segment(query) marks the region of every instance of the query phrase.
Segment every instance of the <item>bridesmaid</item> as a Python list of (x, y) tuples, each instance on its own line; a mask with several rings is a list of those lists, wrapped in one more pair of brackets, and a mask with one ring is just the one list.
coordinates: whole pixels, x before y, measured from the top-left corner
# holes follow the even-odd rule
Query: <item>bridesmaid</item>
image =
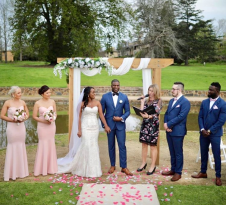
[[(12, 86), (9, 92), (12, 98), (12, 99), (6, 101), (3, 106), (1, 112), (1, 119), (7, 121), (7, 127), (6, 131), (7, 139), (7, 147), (5, 160), (4, 175), (4, 181), (9, 181), (9, 179), (17, 180), (15, 178), (23, 178), (29, 175), (27, 157), (25, 142), (26, 132), (24, 121), (29, 117), (29, 112), (27, 107), (25, 103), (21, 98), (21, 89), (17, 86)], [(17, 109), (24, 110), (26, 114), (25, 118), (21, 121), (14, 121), (13, 117)]]
[(38, 93), (43, 97), (35, 103), (33, 111), (33, 119), (35, 119), (38, 123), (37, 128), (38, 136), (39, 140), (38, 145), (35, 162), (34, 169), (34, 176), (37, 176), (41, 174), (44, 175), (57, 173), (57, 157), (55, 143), (55, 134), (56, 130), (55, 121), (50, 122), (45, 119), (44, 117), (44, 113), (51, 110), (56, 113), (56, 105), (54, 100), (50, 99), (51, 93), (50, 89), (48, 86), (44, 85), (39, 89)]

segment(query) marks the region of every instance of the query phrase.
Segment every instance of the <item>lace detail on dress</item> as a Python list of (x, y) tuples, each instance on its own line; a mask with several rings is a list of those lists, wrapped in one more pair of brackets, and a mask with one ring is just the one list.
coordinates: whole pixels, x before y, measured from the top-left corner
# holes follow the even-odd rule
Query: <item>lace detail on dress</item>
[(98, 111), (98, 107), (96, 106), (92, 108), (90, 107), (85, 107), (83, 111), (82, 112), (81, 124), (82, 130), (81, 144), (73, 160), (69, 165), (65, 167), (66, 166), (63, 167), (59, 165), (58, 166), (59, 173), (68, 173), (70, 172), (77, 175), (85, 177), (99, 177), (102, 175), (100, 159), (99, 154), (98, 138), (99, 134), (99, 128), (97, 116)]

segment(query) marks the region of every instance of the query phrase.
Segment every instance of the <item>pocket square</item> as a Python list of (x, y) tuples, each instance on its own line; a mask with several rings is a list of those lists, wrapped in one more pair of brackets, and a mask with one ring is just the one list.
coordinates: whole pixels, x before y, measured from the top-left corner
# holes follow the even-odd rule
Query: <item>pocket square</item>
[(214, 109), (218, 109), (218, 108), (215, 104), (213, 108)]
[(180, 105), (177, 105), (176, 108), (180, 107)]

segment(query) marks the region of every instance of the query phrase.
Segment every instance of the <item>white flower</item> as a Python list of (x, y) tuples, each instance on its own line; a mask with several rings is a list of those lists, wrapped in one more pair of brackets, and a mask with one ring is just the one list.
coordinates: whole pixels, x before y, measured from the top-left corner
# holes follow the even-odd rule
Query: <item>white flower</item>
[(120, 100), (119, 103), (122, 103), (124, 101)]
[(98, 60), (95, 64), (97, 65), (95, 66), (99, 66), (100, 64), (100, 62)]
[(71, 57), (68, 61), (68, 64), (71, 64), (72, 63), (72, 59)]
[(86, 62), (90, 61), (90, 59), (88, 58), (86, 58), (85, 61)]

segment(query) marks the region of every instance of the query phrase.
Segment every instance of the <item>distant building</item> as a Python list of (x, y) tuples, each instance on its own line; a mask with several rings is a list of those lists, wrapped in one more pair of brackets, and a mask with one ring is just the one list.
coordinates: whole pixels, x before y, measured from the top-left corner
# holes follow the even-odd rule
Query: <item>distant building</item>
[[(7, 61), (14, 61), (14, 56), (12, 52), (13, 51), (7, 51)], [(5, 51), (2, 51), (2, 61), (5, 61)]]
[(119, 57), (119, 55), (118, 51), (114, 48), (112, 48), (112, 51), (108, 53), (105, 51), (99, 51), (99, 55), (100, 57), (115, 58)]

